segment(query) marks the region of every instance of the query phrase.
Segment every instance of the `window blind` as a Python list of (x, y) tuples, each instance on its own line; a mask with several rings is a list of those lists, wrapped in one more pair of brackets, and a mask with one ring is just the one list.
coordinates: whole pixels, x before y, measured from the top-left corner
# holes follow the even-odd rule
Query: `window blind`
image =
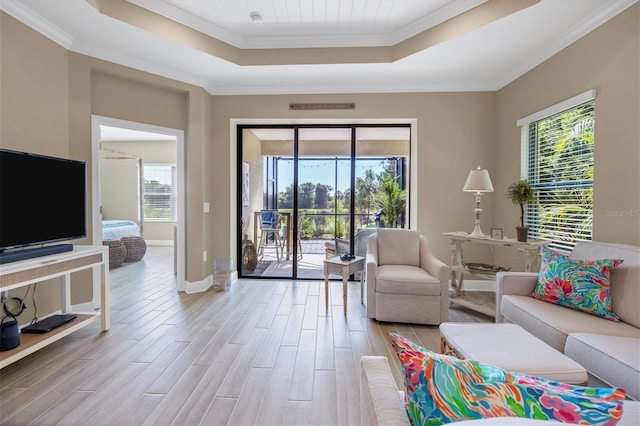
[(529, 227), (529, 237), (551, 240), (550, 246), (563, 251), (571, 251), (578, 241), (592, 240), (593, 210), (594, 140), (595, 111), (593, 99), (567, 109), (525, 124), (522, 129), (522, 178), (528, 180), (536, 191), (536, 202), (526, 206), (526, 214), (525, 225)]
[(145, 220), (156, 221), (175, 221), (177, 217), (177, 167), (172, 164), (144, 164), (144, 216)]

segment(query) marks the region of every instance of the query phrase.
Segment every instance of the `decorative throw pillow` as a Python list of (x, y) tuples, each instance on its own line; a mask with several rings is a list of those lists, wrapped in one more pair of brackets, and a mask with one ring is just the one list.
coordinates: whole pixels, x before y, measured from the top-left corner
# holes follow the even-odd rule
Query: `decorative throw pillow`
[(536, 287), (531, 296), (537, 299), (586, 312), (607, 319), (618, 322), (618, 316), (611, 311), (610, 280), (610, 269), (616, 267), (622, 263), (623, 259), (576, 260), (570, 259), (558, 252), (542, 247), (541, 252), (541, 267)]
[(399, 358), (404, 372), (405, 404), (408, 417), (413, 425), (437, 425), (466, 420), (499, 417), (517, 417), (585, 424), (615, 425), (621, 417), (625, 392), (622, 388), (594, 388), (575, 386), (517, 373), (509, 373), (502, 369), (470, 360), (462, 360), (430, 351), (393, 332), (386, 334)]

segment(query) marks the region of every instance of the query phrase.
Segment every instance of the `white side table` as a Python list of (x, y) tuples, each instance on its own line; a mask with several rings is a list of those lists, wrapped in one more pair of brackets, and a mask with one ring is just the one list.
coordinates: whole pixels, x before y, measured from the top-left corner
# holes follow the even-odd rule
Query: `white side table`
[[(354, 259), (346, 261), (341, 260), (339, 255), (331, 258), (324, 260), (325, 290), (325, 307), (328, 311), (329, 288), (328, 283), (328, 277), (331, 273), (343, 276), (343, 294), (344, 314), (346, 317), (347, 311), (347, 298), (348, 280), (349, 276), (356, 273), (364, 270), (364, 262), (365, 258), (361, 256), (356, 256)], [(363, 272), (360, 277), (361, 291), (361, 304), (363, 301), (363, 290), (364, 282), (363, 278), (364, 274)]]

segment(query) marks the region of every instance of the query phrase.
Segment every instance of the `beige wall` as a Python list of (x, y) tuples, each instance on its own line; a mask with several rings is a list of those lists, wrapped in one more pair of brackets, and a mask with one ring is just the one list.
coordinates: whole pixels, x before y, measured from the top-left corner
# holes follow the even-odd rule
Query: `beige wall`
[[(235, 133), (231, 134), (230, 119), (259, 123), (267, 118), (301, 123), (321, 119), (351, 120), (378, 119), (383, 123), (388, 119), (417, 119), (417, 152), (412, 152), (417, 158), (417, 198), (411, 201), (417, 203), (418, 216), (412, 219), (412, 227), (419, 229), (432, 241), (436, 254), (445, 259), (450, 258), (450, 244), (441, 232), (473, 229), (474, 196), (461, 191), (469, 170), (480, 164), (493, 174), (495, 130), (495, 93), (481, 92), (465, 93), (305, 95), (257, 96), (215, 96), (213, 121), (214, 137), (214, 156), (208, 160), (217, 165), (216, 170), (222, 180), (235, 170), (235, 164), (219, 164), (217, 158), (230, 158), (235, 151)], [(227, 250), (235, 243), (228, 235), (235, 225), (235, 209), (218, 211), (214, 233), (222, 240), (215, 250)], [(289, 111), (289, 104), (306, 102), (331, 103), (356, 102), (355, 110), (333, 111)], [(485, 197), (483, 226), (487, 229), (492, 226), (494, 193)], [(219, 186), (215, 194), (217, 204), (235, 200), (235, 188)], [(486, 255), (479, 251), (478, 256)]]
[(519, 217), (518, 207), (513, 205), (503, 196), (509, 183), (519, 179), (520, 155), (520, 131), (516, 124), (516, 120), (590, 89), (596, 89), (595, 112), (595, 147), (593, 239), (599, 241), (640, 245), (640, 128), (639, 124), (640, 74), (640, 5), (636, 4), (624, 12), (507, 86), (498, 92), (497, 107), (496, 171), (494, 180), (496, 207), (495, 223), (511, 235), (515, 234), (514, 228)]
[[(203, 262), (202, 250), (209, 250), (215, 236), (210, 233), (209, 222), (213, 214), (202, 214), (202, 201), (211, 199), (212, 169), (204, 164), (205, 158), (210, 158), (212, 99), (203, 89), (74, 53), (68, 51), (4, 13), (0, 11), (2, 60), (0, 64), (2, 92), (0, 118), (1, 147), (71, 158), (88, 162), (88, 238), (74, 242), (81, 244), (90, 244), (92, 240), (91, 179), (92, 168), (91, 123), (92, 114), (183, 130), (185, 134), (186, 191), (186, 279), (192, 283), (201, 280), (211, 273), (211, 261)], [(52, 291), (52, 296), (44, 296), (48, 290), (43, 286), (38, 289), (47, 302), (38, 305), (41, 316), (47, 311), (47, 305), (59, 308), (59, 290)], [(73, 279), (73, 303), (88, 301), (92, 296), (90, 290)]]
[[(69, 138), (68, 85), (68, 52), (56, 44), (33, 31), (25, 30), (23, 24), (0, 12), (0, 50), (2, 57), (0, 63), (0, 147), (5, 148), (26, 151), (40, 154), (84, 160), (71, 155), (68, 142)], [(60, 279), (55, 279), (38, 286), (38, 315), (51, 311), (60, 305)], [(19, 318), (21, 323), (30, 321), (34, 314), (32, 305)], [(11, 291), (11, 296), (23, 297), (25, 288)]]
[(139, 160), (135, 159), (108, 159), (103, 158), (100, 165), (101, 181), (101, 196), (102, 216), (103, 220), (129, 220), (141, 225), (140, 220), (140, 173)]
[[(411, 224), (431, 239), (436, 254), (448, 261), (451, 247), (441, 232), (472, 229), (474, 198), (461, 190), (468, 171), (478, 165), (488, 168), (497, 191), (483, 197), (482, 229), (499, 226), (507, 231), (517, 221), (517, 210), (502, 196), (508, 184), (518, 178), (520, 142), (516, 119), (591, 88), (596, 88), (596, 148), (594, 236), (597, 240), (640, 244), (640, 222), (636, 216), (614, 216), (611, 212), (638, 211), (640, 200), (638, 105), (639, 39), (639, 4), (631, 8), (498, 92), (249, 96), (210, 96), (201, 88), (69, 52), (1, 12), (2, 25), (1, 100), (0, 132), (2, 146), (91, 162), (91, 114), (185, 130), (186, 194), (186, 278), (193, 283), (210, 275), (212, 258), (234, 256), (232, 237), (238, 223), (235, 200), (236, 136), (229, 123), (233, 118), (247, 122), (273, 119), (308, 123), (314, 120), (415, 119), (418, 127), (415, 155), (417, 159), (417, 215)], [(356, 109), (341, 111), (289, 111), (288, 104), (308, 102), (356, 102)], [(467, 250), (468, 256), (482, 262), (487, 254), (479, 248)], [(211, 214), (202, 213), (202, 202), (211, 202)], [(209, 252), (209, 262), (202, 261), (202, 250)]]

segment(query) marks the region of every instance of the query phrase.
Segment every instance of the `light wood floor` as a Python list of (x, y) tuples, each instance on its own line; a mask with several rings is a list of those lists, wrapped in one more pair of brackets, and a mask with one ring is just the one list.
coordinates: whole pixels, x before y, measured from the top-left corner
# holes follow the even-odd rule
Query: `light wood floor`
[[(143, 261), (111, 270), (112, 325), (109, 331), (101, 333), (98, 324), (92, 325), (53, 344), (7, 367), (0, 371), (0, 421), (4, 424), (65, 424), (298, 425), (317, 424), (328, 425), (359, 424), (358, 360), (363, 355), (385, 355), (391, 360), (397, 384), (401, 384), (399, 364), (385, 338), (385, 333), (395, 331), (432, 350), (439, 350), (439, 334), (436, 326), (383, 323), (368, 319), (360, 301), (359, 282), (350, 283), (347, 318), (343, 314), (341, 283), (336, 281), (330, 283), (330, 311), (325, 313), (323, 281), (241, 280), (223, 292), (210, 291), (190, 295), (176, 292), (170, 248), (150, 247)], [(489, 321), (493, 319), (459, 308), (450, 310), (450, 321)]]

